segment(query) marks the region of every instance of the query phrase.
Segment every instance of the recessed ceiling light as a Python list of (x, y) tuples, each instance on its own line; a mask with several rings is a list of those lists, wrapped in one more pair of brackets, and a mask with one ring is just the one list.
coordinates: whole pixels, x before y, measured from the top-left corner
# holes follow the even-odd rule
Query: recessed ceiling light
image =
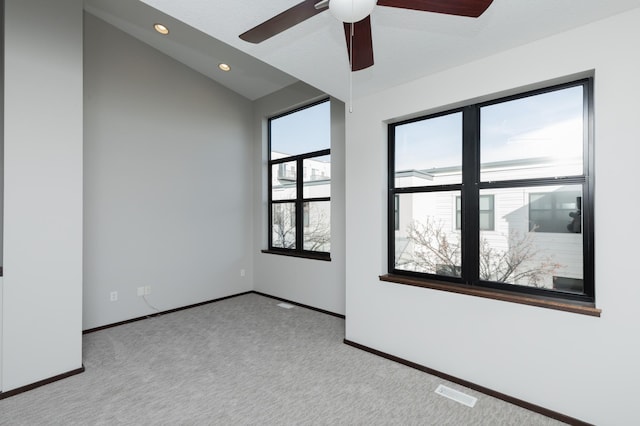
[(225, 63), (220, 63), (218, 66), (220, 70), (224, 71), (226, 72), (231, 70), (229, 69), (231, 69), (229, 65)]
[(157, 23), (155, 24), (154, 25), (154, 29), (159, 33), (163, 35), (165, 35), (169, 34), (169, 29), (165, 26), (163, 24)]

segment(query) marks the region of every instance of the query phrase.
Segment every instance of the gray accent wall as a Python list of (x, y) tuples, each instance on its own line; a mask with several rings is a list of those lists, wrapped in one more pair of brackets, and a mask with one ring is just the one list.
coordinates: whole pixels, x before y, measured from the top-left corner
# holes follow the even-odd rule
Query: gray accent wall
[[(251, 290), (252, 246), (253, 171), (252, 108), (251, 102), (90, 14), (85, 14), (84, 137), (85, 150), (84, 161), (84, 330), (153, 313), (155, 308), (163, 311)], [(151, 293), (144, 298), (137, 295), (138, 287), (151, 287)], [(118, 301), (110, 301), (111, 292), (118, 292)]]
[[(4, 213), (4, 43), (4, 22), (5, 18), (4, 7), (4, 0), (0, 0), (0, 11), (2, 14), (0, 17), (0, 100), (3, 100), (0, 103), (0, 268), (3, 264), (3, 244), (1, 243), (3, 239), (3, 227), (2, 225)], [(2, 320), (0, 314), (0, 331), (2, 328)], [(0, 286), (0, 299), (2, 292)], [(1, 384), (1, 374), (0, 376), (0, 386)]]
[[(2, 13), (0, 17), (0, 267), (1, 265), (3, 241), (2, 235), (3, 233), (4, 211), (4, 43), (4, 21), (5, 17), (4, 6), (4, 0), (0, 0), (0, 10)], [(3, 388), (2, 383), (2, 370), (1, 366), (3, 349), (3, 289), (3, 278), (0, 276), (0, 392)]]

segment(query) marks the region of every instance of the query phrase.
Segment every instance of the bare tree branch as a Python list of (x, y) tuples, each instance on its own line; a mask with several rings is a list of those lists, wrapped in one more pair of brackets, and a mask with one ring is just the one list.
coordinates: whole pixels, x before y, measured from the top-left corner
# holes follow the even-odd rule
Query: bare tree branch
[[(303, 241), (306, 250), (315, 251), (329, 251), (328, 246), (330, 242), (330, 223), (324, 211), (320, 210), (309, 219), (309, 227), (300, 227), (300, 231), (304, 232)], [(274, 247), (290, 249), (294, 249), (296, 241), (296, 227), (288, 213), (281, 212), (274, 215), (272, 229), (272, 243)]]
[[(493, 246), (484, 238), (480, 237), (479, 254), (479, 279), (488, 281), (516, 283), (539, 287), (544, 287), (544, 278), (554, 275), (562, 266), (550, 257), (542, 254), (540, 250), (536, 247), (533, 234), (529, 233), (522, 234), (514, 231), (510, 233), (506, 250), (500, 250)], [(447, 270), (449, 275), (459, 275), (461, 260), (461, 243), (459, 237), (446, 232), (442, 223), (429, 218), (424, 221), (412, 221), (407, 228), (407, 240), (412, 247), (405, 249), (398, 260), (397, 265), (412, 268), (417, 271), (433, 273), (442, 273)]]

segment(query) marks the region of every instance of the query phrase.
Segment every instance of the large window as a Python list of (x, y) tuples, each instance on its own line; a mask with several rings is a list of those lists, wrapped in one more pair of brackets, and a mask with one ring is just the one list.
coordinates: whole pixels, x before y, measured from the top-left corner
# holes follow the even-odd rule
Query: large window
[(331, 173), (330, 148), (330, 102), (326, 100), (269, 119), (269, 251), (292, 255), (324, 259), (329, 259), (330, 245), (330, 195)]
[(592, 106), (592, 80), (586, 79), (389, 125), (389, 273), (470, 286), (490, 288), (592, 304), (595, 300), (593, 263)]

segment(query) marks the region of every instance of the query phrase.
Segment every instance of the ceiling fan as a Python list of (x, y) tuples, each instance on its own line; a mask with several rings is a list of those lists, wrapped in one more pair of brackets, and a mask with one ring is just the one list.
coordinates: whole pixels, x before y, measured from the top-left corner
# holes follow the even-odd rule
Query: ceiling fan
[(491, 4), (493, 0), (305, 0), (240, 35), (240, 39), (253, 43), (259, 43), (288, 29), (328, 9), (337, 18), (343, 22), (348, 54), (350, 59), (352, 72), (371, 67), (374, 63), (371, 30), (370, 14), (375, 5), (470, 17), (479, 17)]

